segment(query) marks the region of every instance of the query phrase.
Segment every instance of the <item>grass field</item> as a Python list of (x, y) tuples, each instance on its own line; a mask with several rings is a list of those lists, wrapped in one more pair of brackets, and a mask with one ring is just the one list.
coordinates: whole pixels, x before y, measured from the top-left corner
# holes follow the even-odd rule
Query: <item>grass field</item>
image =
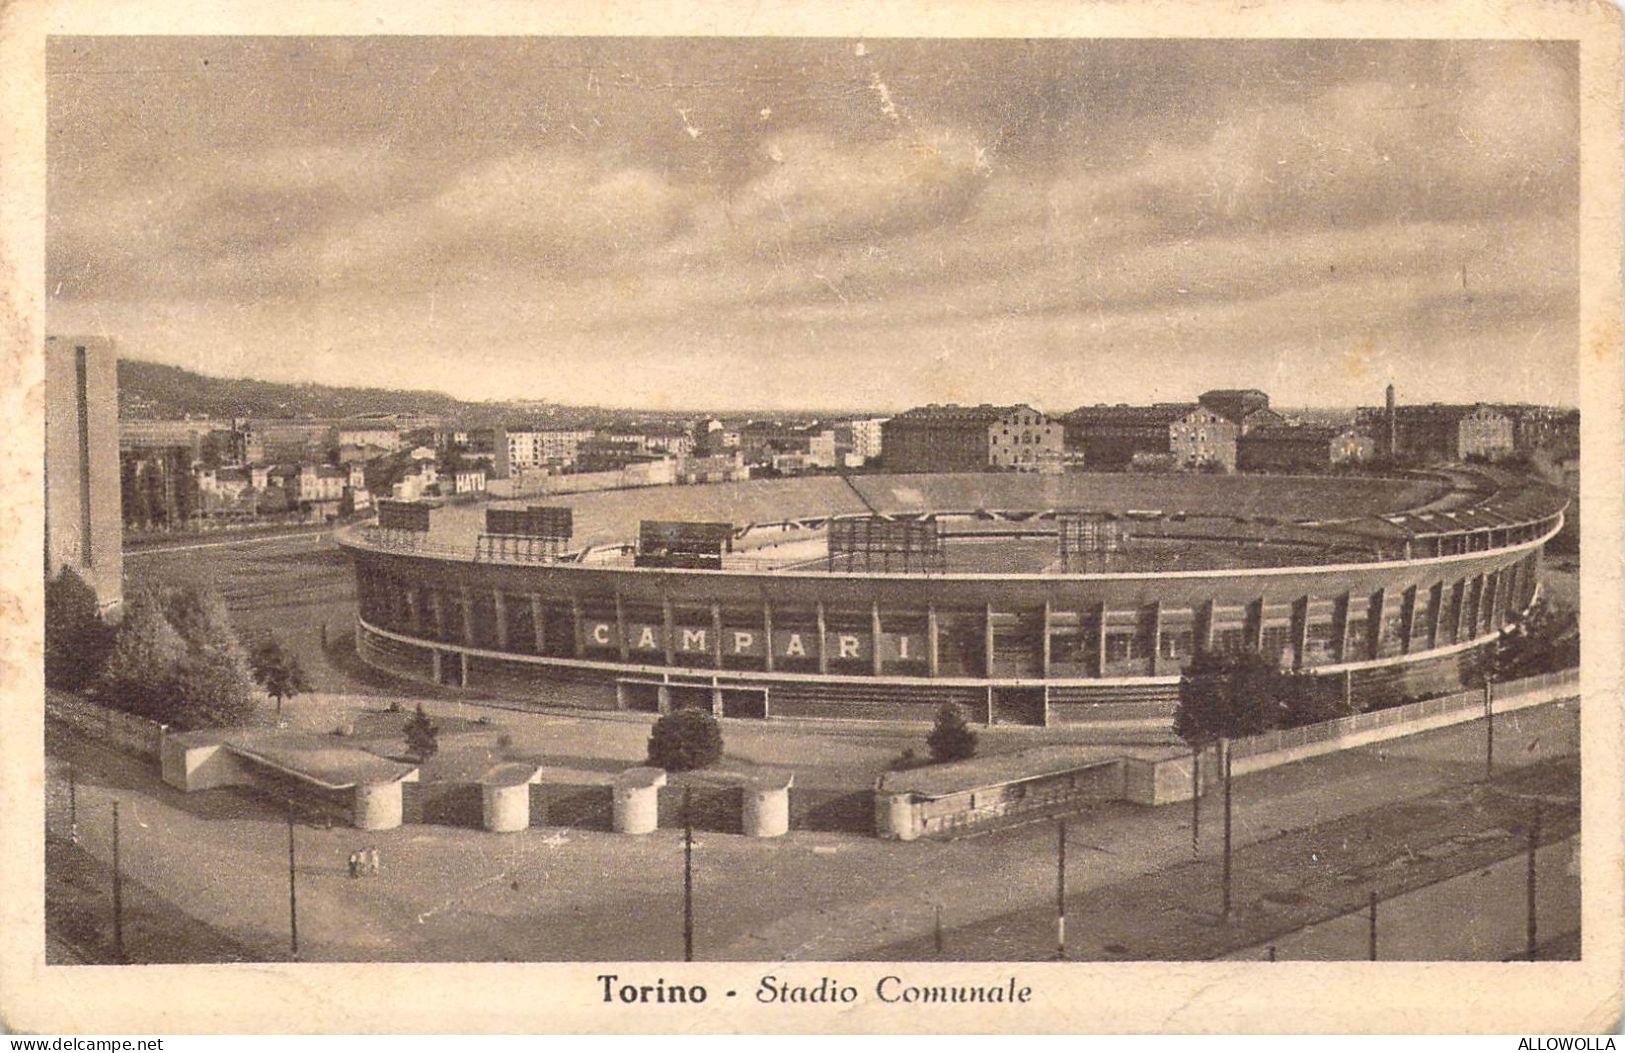
[[(534, 504), (567, 505), (574, 510), (575, 545), (599, 545), (635, 538), (640, 520), (727, 521), (739, 526), (829, 515), (860, 515), (870, 512), (1080, 509), (1108, 511), (1153, 510), (1194, 515), (1267, 516), (1286, 521), (1336, 519), (1390, 513), (1424, 504), (1449, 489), (1445, 483), (1430, 480), (1339, 477), (1229, 475), (1140, 475), (1113, 473), (1080, 473), (1050, 476), (985, 473), (928, 475), (859, 475), (846, 480), (828, 476), (695, 486), (667, 486), (526, 499), (501, 504), (516, 507)], [(430, 543), (471, 551), (484, 522), (484, 505), (446, 507), (435, 511)]]

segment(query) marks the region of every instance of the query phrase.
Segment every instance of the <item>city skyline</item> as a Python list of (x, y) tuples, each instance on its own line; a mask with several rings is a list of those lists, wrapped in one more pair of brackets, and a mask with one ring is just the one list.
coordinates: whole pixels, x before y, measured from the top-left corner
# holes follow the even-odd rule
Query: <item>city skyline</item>
[[(657, 408), (634, 404), (564, 403), (541, 399), (491, 397), (461, 400), (477, 406), (514, 406), (516, 414), (552, 409), (674, 417), (723, 416), (737, 419), (754, 415), (790, 417), (863, 417), (891, 415), (931, 404), (884, 406), (854, 404), (823, 406), (785, 404), (775, 407), (742, 405), (726, 406), (699, 404), (689, 408)], [(1285, 403), (1271, 396), (1274, 407), (1285, 412), (1349, 412), (1382, 404), (1385, 389), (1379, 389), (1371, 397), (1359, 402), (1340, 403), (1324, 402)], [(1528, 400), (1502, 401), (1471, 397), (1471, 393), (1458, 393), (1456, 398), (1445, 400), (1405, 400), (1403, 386), (1396, 384), (1396, 397), (1399, 405), (1437, 404), (1546, 405), (1561, 411), (1578, 411), (1573, 403), (1533, 403)], [(1078, 407), (1106, 405), (1148, 405), (1150, 400), (1086, 401), (1049, 406), (1034, 398), (1017, 399), (1008, 404), (1024, 404), (1048, 415), (1059, 415)], [(417, 388), (391, 388), (369, 385), (373, 389), (408, 396), (420, 395), (443, 396), (447, 392)], [(268, 378), (244, 375), (228, 376), (199, 369), (194, 372), (215, 380), (259, 382)], [(1178, 404), (1195, 403), (1199, 391), (1158, 401)], [(347, 390), (361, 390), (360, 385), (324, 385)], [(1248, 386), (1236, 382), (1222, 387), (1238, 389)], [(149, 364), (163, 364), (147, 359), (134, 359)], [(957, 405), (974, 406), (983, 402), (964, 402)], [(166, 419), (160, 418), (127, 417), (123, 419)]]
[(49, 49), (48, 306), (51, 329), (113, 335), (133, 357), (260, 379), (433, 389), (471, 400), (519, 398), (660, 412), (1042, 401), (1046, 411), (1093, 403), (1175, 401), (1212, 387), (1259, 386), (1282, 405), (1372, 405), (1391, 380), (1406, 401), (1578, 402), (1577, 89), (1570, 43), (502, 39), (56, 38)]

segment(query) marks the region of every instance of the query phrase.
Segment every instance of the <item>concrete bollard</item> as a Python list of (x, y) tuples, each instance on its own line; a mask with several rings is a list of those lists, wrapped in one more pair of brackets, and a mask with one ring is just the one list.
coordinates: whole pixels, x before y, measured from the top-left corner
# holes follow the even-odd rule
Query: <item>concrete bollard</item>
[(516, 832), (528, 829), (530, 824), (530, 791), (528, 782), (515, 785), (482, 785), (483, 811), (483, 823), (486, 830), (499, 833)]
[(398, 828), (402, 822), (402, 782), (392, 781), (377, 783), (357, 783), (354, 789), (352, 822), (357, 829), (375, 831)]
[(652, 832), (658, 827), (658, 790), (667, 783), (667, 774), (663, 769), (650, 767), (636, 767), (620, 772), (615, 779), (613, 793), (613, 830), (625, 834), (643, 834)]
[(531, 763), (509, 762), (494, 766), (481, 777), (483, 827), (490, 832), (518, 832), (529, 828), (531, 804), (530, 785), (539, 780), (541, 768)]
[(742, 833), (752, 837), (775, 837), (785, 835), (789, 829), (789, 790), (793, 783), (793, 775), (789, 773), (755, 777), (742, 782)]

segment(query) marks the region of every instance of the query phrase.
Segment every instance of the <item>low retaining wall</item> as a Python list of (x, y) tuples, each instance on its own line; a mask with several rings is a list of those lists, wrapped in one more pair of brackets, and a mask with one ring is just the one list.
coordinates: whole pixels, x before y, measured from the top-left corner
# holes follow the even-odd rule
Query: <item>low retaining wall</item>
[[(1245, 775), (1317, 756), (1412, 735), (1482, 718), (1486, 711), (1484, 691), (1480, 689), (1231, 741), (1232, 776)], [(1125, 799), (1135, 803), (1156, 805), (1189, 800), (1192, 795), (1192, 752), (1172, 750), (1166, 758), (1125, 758)], [(1498, 715), (1579, 696), (1579, 670), (1565, 671), (1491, 685), (1491, 709)], [(1217, 783), (1222, 769), (1218, 747), (1209, 747), (1200, 756), (1202, 792), (1208, 794)]]
[(124, 751), (134, 753), (155, 761), (160, 759), (167, 726), (80, 698), (51, 692), (47, 696), (46, 709), (49, 716), (59, 719), (96, 740)]

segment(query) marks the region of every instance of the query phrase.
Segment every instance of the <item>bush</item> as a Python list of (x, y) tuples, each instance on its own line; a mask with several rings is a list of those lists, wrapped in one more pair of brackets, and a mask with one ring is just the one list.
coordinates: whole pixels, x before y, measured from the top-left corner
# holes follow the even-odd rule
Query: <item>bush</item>
[(45, 679), (48, 686), (65, 690), (77, 690), (91, 684), (99, 676), (113, 644), (114, 631), (101, 620), (96, 594), (72, 568), (64, 568), (55, 578), (47, 580), (44, 595), (44, 645)]
[(427, 760), (437, 752), (439, 728), (427, 714), (420, 702), (413, 715), (405, 724), (404, 730), (408, 752), (421, 763)]
[(909, 747), (904, 749), (901, 754), (892, 760), (887, 766), (888, 771), (906, 771), (921, 767), (931, 762), (919, 756), (913, 748)]
[(673, 772), (695, 770), (707, 767), (719, 760), (723, 750), (722, 730), (715, 717), (705, 710), (684, 708), (662, 715), (654, 724), (648, 743), (648, 764)]
[(939, 763), (971, 758), (976, 753), (977, 735), (968, 725), (963, 712), (957, 704), (945, 703), (938, 710), (933, 728), (926, 740), (933, 762)]

